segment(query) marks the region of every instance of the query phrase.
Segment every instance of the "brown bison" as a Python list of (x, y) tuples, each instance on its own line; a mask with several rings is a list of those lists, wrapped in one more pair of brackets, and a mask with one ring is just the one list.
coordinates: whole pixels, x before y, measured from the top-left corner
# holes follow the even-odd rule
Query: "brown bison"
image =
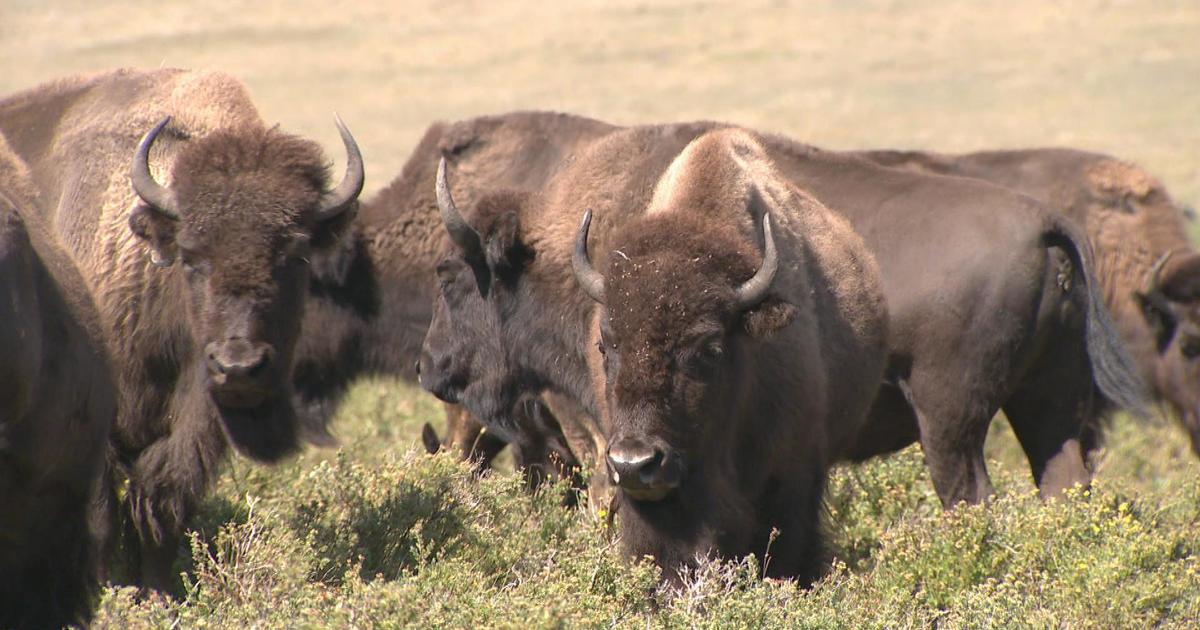
[[(887, 357), (886, 310), (875, 260), (847, 222), (780, 176), (756, 138), (742, 130), (726, 129), (706, 133), (687, 146), (665, 172), (643, 217), (630, 220), (609, 238), (607, 271), (594, 270), (587, 256), (588, 214), (580, 229), (572, 264), (583, 291), (603, 306), (600, 329), (608, 408), (612, 424), (607, 461), (622, 495), (621, 537), (631, 557), (653, 556), (671, 579), (678, 569), (713, 551), (725, 556), (769, 553), (766, 575), (812, 580), (820, 567), (820, 514), (827, 469), (860, 429), (882, 378)], [(754, 228), (763, 225), (762, 256)]]
[[(1087, 455), (1098, 439), (1096, 390), (1119, 406), (1138, 408), (1142, 398), (1135, 368), (1122, 349), (1092, 279), (1087, 242), (1074, 227), (1029, 198), (984, 182), (884, 168), (856, 156), (827, 152), (777, 136), (764, 136), (760, 141), (783, 176), (847, 218), (877, 258), (891, 317), (889, 373), (863, 433), (838, 456), (855, 461), (921, 441), (936, 489), (945, 504), (980, 500), (992, 492), (982, 454), (990, 418), (1002, 407), (1011, 420), (1041, 491), (1048, 495), (1091, 478)], [(464, 212), (443, 203), (443, 215), (456, 243), (438, 269), (442, 287), (424, 347), (422, 384), (444, 399), (459, 401), (489, 423), (504, 423), (503, 412), (524, 394), (550, 389), (573, 398), (595, 417), (604, 417), (603, 400), (592, 386), (595, 371), (593, 308), (565, 275), (573, 218), (582, 207), (595, 210), (594, 250), (606, 255), (608, 234), (638, 214), (668, 163), (691, 141), (719, 124), (694, 123), (619, 129), (594, 142), (538, 195), (485, 194)]]
[(951, 155), (890, 151), (866, 152), (864, 157), (883, 164), (942, 174), (972, 177), (987, 180), (1032, 196), (1084, 226), (1096, 252), (1096, 272), (1119, 331), (1155, 397), (1170, 406), (1189, 433), (1193, 450), (1200, 457), (1200, 256), (1187, 237), (1186, 210), (1177, 204), (1158, 180), (1135, 165), (1104, 155), (1068, 149), (1034, 149)]
[(55, 628), (70, 624), (86, 624), (91, 615), (91, 596), (95, 589), (96, 551), (88, 522), (90, 499), (103, 470), (106, 437), (116, 413), (116, 393), (96, 311), (83, 280), (69, 257), (63, 253), (36, 210), (37, 196), (25, 170), (0, 135), (0, 507), (0, 628)]
[(331, 187), (325, 156), (316, 144), (264, 125), (242, 85), (226, 75), (175, 70), (124, 71), (54, 82), (0, 101), (0, 130), (29, 165), (46, 210), (46, 218), (79, 267), (97, 303), (109, 348), (116, 359), (121, 408), (111, 436), (112, 461), (129, 478), (123, 504), (140, 541), (140, 561), (134, 575), (144, 584), (161, 590), (176, 580), (171, 571), (183, 529), (229, 446), (262, 463), (276, 461), (299, 448), (300, 437), (291, 397), (292, 364), (313, 261), (336, 249), (356, 211), (363, 180), (362, 158), (350, 133), (338, 122), (349, 160), (341, 183)]
[[(313, 263), (310, 294), (296, 357), (295, 385), (303, 420), (320, 434), (351, 381), (364, 374), (397, 376), (415, 381), (420, 346), (431, 317), (431, 304), (438, 287), (433, 271), (448, 240), (438, 212), (434, 188), (436, 167), (443, 156), (454, 175), (458, 195), (471, 201), (475, 191), (496, 188), (537, 191), (584, 145), (614, 128), (609, 125), (562, 114), (519, 112), (430, 126), (397, 177), (375, 197), (364, 201), (349, 237), (340, 243), (336, 252)], [(517, 466), (530, 467), (531, 483), (547, 473), (546, 465), (560, 471), (574, 465), (564, 436), (542, 401), (531, 398), (516, 406), (521, 432), (514, 436)], [(430, 452), (448, 447), (474, 459), (483, 469), (507, 442), (494, 432), (482, 431), (482, 426), (456, 406), (446, 406), (450, 429), (442, 441), (428, 425), (422, 436)]]

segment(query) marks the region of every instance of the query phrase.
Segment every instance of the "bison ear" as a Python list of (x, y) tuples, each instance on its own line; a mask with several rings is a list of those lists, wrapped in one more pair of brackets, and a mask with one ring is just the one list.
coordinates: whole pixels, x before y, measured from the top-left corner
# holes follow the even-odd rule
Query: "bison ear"
[(328, 287), (345, 287), (348, 283), (351, 270), (357, 261), (364, 255), (362, 241), (353, 234), (336, 241), (333, 246), (313, 249), (310, 268), (312, 273), (312, 283), (320, 285), (324, 285)]
[(144, 201), (139, 200), (132, 210), (129, 220), (129, 226), (132, 232), (141, 239), (147, 242), (151, 250), (151, 262), (155, 265), (161, 267), (170, 267), (174, 262), (177, 255), (176, 235), (177, 221), (157, 211)]
[(318, 221), (314, 228), (311, 243), (314, 251), (320, 251), (334, 246), (346, 240), (359, 209), (359, 202), (355, 200), (350, 202), (349, 207), (343, 211), (330, 218)]
[(493, 223), (489, 232), (485, 248), (485, 254), (488, 265), (493, 268), (507, 268), (514, 269), (520, 266), (526, 257), (527, 251), (520, 239), (520, 221), (516, 211), (508, 211), (499, 215)]
[(1157, 349), (1160, 353), (1166, 350), (1174, 336), (1177, 323), (1175, 316), (1166, 297), (1158, 292), (1149, 294), (1138, 291), (1134, 291), (1134, 297), (1145, 319), (1153, 332)]
[(773, 297), (769, 297), (743, 315), (745, 331), (753, 338), (762, 339), (777, 332), (792, 323), (798, 314), (797, 308), (792, 304)]

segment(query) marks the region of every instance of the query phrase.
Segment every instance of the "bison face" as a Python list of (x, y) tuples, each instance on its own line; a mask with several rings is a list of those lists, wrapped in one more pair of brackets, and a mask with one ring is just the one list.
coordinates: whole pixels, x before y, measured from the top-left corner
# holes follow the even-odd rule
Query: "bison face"
[(611, 479), (631, 500), (656, 501), (666, 498), (683, 482), (687, 468), (688, 453), (694, 450), (695, 442), (702, 442), (704, 428), (720, 420), (722, 401), (728, 393), (723, 386), (730, 382), (722, 377), (729, 370), (730, 356), (726, 349), (730, 344), (717, 311), (697, 316), (689, 331), (676, 340), (666, 340), (656, 333), (661, 331), (630, 324), (629, 319), (613, 313), (629, 312), (621, 300), (614, 300), (614, 305), (602, 313), (600, 349), (603, 359), (608, 406), (611, 416), (612, 430), (606, 460)]
[(1162, 269), (1170, 256), (1165, 256), (1155, 267), (1146, 290), (1134, 294), (1154, 338), (1158, 354), (1153, 380), (1160, 396), (1172, 407), (1189, 432), (1194, 452), (1200, 456), (1200, 254), (1193, 254), (1184, 258), (1163, 278)]
[(444, 159), (439, 166), (437, 178), (438, 205), (451, 242), (448, 255), (437, 266), (439, 290), (435, 300), (433, 317), (424, 342), (418, 369), (421, 386), (443, 400), (464, 405), (489, 426), (502, 429), (512, 421), (511, 413), (523, 392), (516, 378), (519, 370), (509, 359), (505, 319), (511, 317), (517, 284), (531, 256), (519, 239), (517, 210), (524, 201), (523, 196), (507, 193), (485, 195), (476, 205), (474, 217), (482, 229), (478, 232), (459, 212), (450, 193)]
[(1200, 457), (1200, 311), (1200, 307), (1194, 304), (1187, 308), (1181, 305), (1176, 307), (1186, 317), (1160, 355), (1156, 370), (1156, 381), (1163, 397), (1174, 410), (1188, 431), (1194, 453)]
[(487, 269), (478, 270), (461, 257), (452, 254), (437, 265), (439, 291), (435, 299), (433, 317), (424, 341), (418, 370), (420, 383), (425, 389), (444, 401), (463, 404), (489, 423), (513, 408), (516, 398), (505, 384), (507, 361), (502, 341), (503, 335), (497, 312), (490, 301), (491, 292), (484, 293), (490, 274)]
[(299, 332), (312, 257), (331, 249), (355, 212), (362, 183), (361, 158), (350, 134), (338, 121), (350, 157), (346, 176), (338, 190), (326, 192), (327, 175), (319, 149), (311, 143), (273, 130), (216, 133), (182, 147), (174, 163), (174, 182), (169, 188), (158, 185), (149, 174), (147, 162), (151, 144), (168, 121), (164, 120), (144, 138), (134, 162), (133, 182), (140, 199), (129, 218), (132, 231), (149, 244), (155, 265), (175, 267), (176, 281), (162, 289), (184, 302), (193, 355), (229, 438), (244, 454), (270, 462), (296, 448), (296, 422), (290, 394), (292, 355)]
[(795, 316), (794, 308), (768, 295), (778, 264), (768, 219), (764, 218), (765, 250), (760, 266), (748, 242), (722, 233), (700, 236), (710, 229), (682, 216), (647, 218), (617, 232), (607, 276), (592, 269), (586, 249), (590, 212), (581, 227), (573, 260), (577, 277), (584, 290), (605, 305), (601, 323), (600, 351), (603, 355), (607, 399), (612, 425), (607, 461), (613, 482), (635, 501), (660, 501), (672, 495), (690, 478), (701, 484), (716, 471), (699, 472), (707, 460), (725, 459), (718, 454), (722, 446), (729, 447), (735, 418), (753, 377), (738, 365), (752, 361), (751, 345), (787, 326)]
[(1189, 432), (1194, 452), (1200, 456), (1200, 254), (1194, 253), (1182, 255), (1174, 259), (1170, 252), (1156, 262), (1143, 289), (1134, 293), (1134, 297), (1153, 336), (1158, 356), (1155, 365), (1154, 382), (1159, 395), (1173, 408)]

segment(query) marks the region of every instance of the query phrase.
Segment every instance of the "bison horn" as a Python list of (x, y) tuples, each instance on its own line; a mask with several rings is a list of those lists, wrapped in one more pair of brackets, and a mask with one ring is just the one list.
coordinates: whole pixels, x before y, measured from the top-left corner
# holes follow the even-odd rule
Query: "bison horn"
[(321, 207), (317, 212), (316, 218), (319, 222), (334, 218), (347, 210), (360, 194), (364, 185), (365, 177), (362, 155), (354, 138), (339, 116), (335, 112), (335, 122), (344, 145), (347, 155), (346, 171), (340, 184), (323, 198)]
[(444, 157), (439, 162), (436, 180), (436, 197), (441, 217), (453, 242), (467, 254), (478, 252), (482, 249), (480, 235), (464, 218), (458, 210), (451, 194), (446, 175), (446, 161)]
[(778, 268), (778, 261), (777, 252), (772, 232), (769, 214), (764, 214), (763, 221), (763, 226), (765, 249), (763, 262), (756, 274), (735, 290), (735, 304), (739, 310), (747, 310), (756, 306), (765, 298), (772, 284)]
[(572, 253), (572, 265), (575, 276), (581, 289), (597, 303), (604, 304), (605, 300), (605, 282), (603, 276), (592, 266), (587, 249), (587, 241), (592, 215), (591, 210), (587, 210), (583, 216)]
[(131, 171), (131, 179), (135, 193), (146, 203), (159, 213), (173, 220), (180, 220), (180, 215), (174, 207), (173, 197), (169, 189), (156, 182), (149, 168), (149, 156), (152, 145), (160, 132), (170, 121), (172, 117), (168, 116), (161, 120), (143, 136), (135, 153)]
[(1162, 272), (1174, 252), (1168, 251), (1161, 256), (1154, 264), (1147, 282), (1143, 291), (1145, 295), (1153, 295), (1162, 291), (1160, 287)]

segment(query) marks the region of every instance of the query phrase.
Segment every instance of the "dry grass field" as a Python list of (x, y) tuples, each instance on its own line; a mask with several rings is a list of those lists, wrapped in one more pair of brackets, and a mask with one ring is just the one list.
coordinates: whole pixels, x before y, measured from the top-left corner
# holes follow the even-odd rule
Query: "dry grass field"
[[(370, 195), (392, 178), (429, 122), (516, 109), (564, 109), (619, 123), (715, 118), (779, 132), (829, 148), (918, 148), (950, 151), (1062, 144), (1108, 152), (1147, 166), (1182, 202), (1200, 206), (1200, 2), (986, 0), (977, 2), (620, 0), (538, 3), (462, 0), (395, 2), (155, 2), (143, 0), (0, 0), (0, 95), (64, 75), (122, 66), (171, 66), (225, 70), (245, 82), (266, 118), (319, 141), (342, 160), (331, 113), (340, 112), (364, 147)], [(1091, 493), (1047, 506), (1032, 498), (1023, 457), (1002, 422), (988, 446), (1001, 497), (990, 505), (942, 515), (914, 448), (889, 460), (838, 472), (831, 490), (830, 521), (839, 560), (830, 577), (809, 591), (751, 580), (743, 564), (712, 565), (676, 599), (650, 598), (651, 570), (620, 563), (602, 520), (560, 509), (552, 492), (527, 498), (509, 474), (476, 482), (453, 461), (416, 454), (419, 425), (441, 414), (432, 398), (396, 382), (368, 381), (355, 388), (337, 418), (340, 452), (312, 452), (272, 470), (235, 460), (204, 507), (186, 569), (185, 591), (177, 601), (136, 601), (130, 589), (107, 589), (96, 624), (101, 627), (797, 627), (1194, 627), (1200, 617), (1200, 464), (1188, 452), (1184, 435), (1168, 423), (1118, 420)]]
[(1200, 203), (1200, 5), (1190, 2), (986, 0), (980, 2), (615, 0), (530, 3), (462, 0), (346, 3), (212, 0), (205, 2), (6, 0), (0, 5), (0, 94), (66, 74), (129, 65), (224, 69), (246, 82), (267, 118), (339, 149), (330, 113), (338, 110), (359, 136), (368, 160), (369, 190), (378, 189), (395, 174), (428, 122), (524, 108), (559, 109), (624, 123), (710, 118), (778, 131), (830, 148), (905, 147), (955, 151), (994, 147), (1068, 145), (1110, 152), (1143, 163), (1185, 201)]

